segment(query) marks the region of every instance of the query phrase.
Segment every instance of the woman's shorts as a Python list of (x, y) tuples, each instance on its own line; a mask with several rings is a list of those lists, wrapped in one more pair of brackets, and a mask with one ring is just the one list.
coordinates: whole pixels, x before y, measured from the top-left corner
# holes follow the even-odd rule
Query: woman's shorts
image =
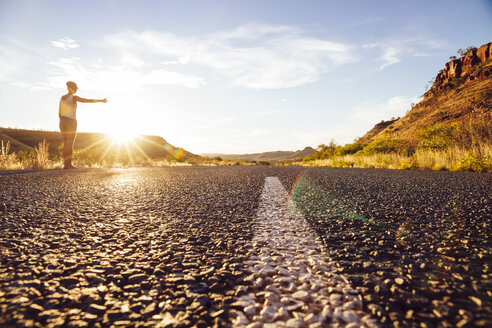
[(60, 131), (63, 133), (76, 133), (77, 127), (77, 121), (73, 119), (65, 117), (60, 117), (60, 125), (59, 123)]

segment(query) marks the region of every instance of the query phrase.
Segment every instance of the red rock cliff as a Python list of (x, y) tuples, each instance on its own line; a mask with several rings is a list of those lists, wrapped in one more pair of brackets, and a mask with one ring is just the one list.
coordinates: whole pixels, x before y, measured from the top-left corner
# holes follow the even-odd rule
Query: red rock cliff
[[(458, 59), (451, 60), (446, 64), (444, 69), (439, 72), (430, 91), (439, 91), (448, 88), (453, 88), (453, 80), (456, 81), (460, 79), (465, 82), (477, 79), (481, 80), (491, 75), (492, 75), (492, 66), (487, 65), (483, 65), (492, 60), (492, 42), (480, 46), (478, 49), (473, 49), (467, 52), (465, 55)], [(481, 70), (479, 66), (484, 66), (482, 70)]]

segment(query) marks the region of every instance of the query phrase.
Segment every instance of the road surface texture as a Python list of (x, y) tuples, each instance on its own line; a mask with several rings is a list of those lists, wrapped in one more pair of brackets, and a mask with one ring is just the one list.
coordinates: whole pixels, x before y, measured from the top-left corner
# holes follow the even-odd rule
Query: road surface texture
[[(492, 209), (492, 176), (488, 174), (322, 168), (272, 167), (185, 167), (173, 168), (12, 172), (0, 172), (0, 327), (226, 327), (234, 325), (248, 327), (356, 327), (360, 326), (405, 327), (484, 327), (492, 325), (491, 229)], [(310, 274), (316, 281), (305, 280)], [(273, 262), (283, 260), (283, 267)]]

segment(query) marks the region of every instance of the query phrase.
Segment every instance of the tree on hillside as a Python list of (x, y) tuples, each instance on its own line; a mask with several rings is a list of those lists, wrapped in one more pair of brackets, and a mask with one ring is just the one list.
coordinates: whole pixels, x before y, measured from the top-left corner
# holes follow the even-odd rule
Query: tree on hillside
[(319, 154), (319, 158), (323, 159), (330, 158), (333, 154), (337, 146), (336, 142), (332, 138), (330, 142), (328, 145), (322, 144), (321, 144), (316, 148), (316, 152)]
[(477, 50), (478, 49), (474, 46), (470, 46), (465, 49), (461, 49), (461, 48), (457, 50), (457, 53), (462, 57), (466, 55), (467, 53), (473, 50)]

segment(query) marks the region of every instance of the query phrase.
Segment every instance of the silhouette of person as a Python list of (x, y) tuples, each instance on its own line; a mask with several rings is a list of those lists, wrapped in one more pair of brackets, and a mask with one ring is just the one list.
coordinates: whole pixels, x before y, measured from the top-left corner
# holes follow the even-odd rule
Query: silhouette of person
[(77, 102), (88, 103), (101, 102), (106, 103), (108, 99), (86, 99), (74, 95), (78, 89), (77, 84), (71, 81), (66, 82), (68, 93), (61, 97), (59, 105), (60, 130), (62, 135), (64, 144), (63, 149), (64, 169), (77, 169), (72, 164), (72, 158), (73, 146), (76, 135), (77, 125), (76, 116)]

